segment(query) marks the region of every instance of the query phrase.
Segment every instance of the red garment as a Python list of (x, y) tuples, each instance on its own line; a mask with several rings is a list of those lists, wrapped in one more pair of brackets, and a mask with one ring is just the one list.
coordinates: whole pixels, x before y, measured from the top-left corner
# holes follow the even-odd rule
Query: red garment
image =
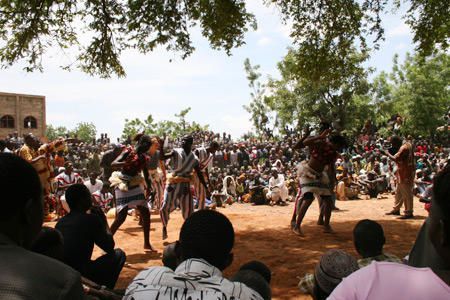
[(124, 161), (124, 162), (123, 170), (126, 174), (137, 173), (143, 170), (146, 166), (148, 161), (149, 161), (149, 157), (147, 155), (141, 154), (143, 155), (138, 155), (132, 147), (128, 147), (125, 151), (130, 152)]

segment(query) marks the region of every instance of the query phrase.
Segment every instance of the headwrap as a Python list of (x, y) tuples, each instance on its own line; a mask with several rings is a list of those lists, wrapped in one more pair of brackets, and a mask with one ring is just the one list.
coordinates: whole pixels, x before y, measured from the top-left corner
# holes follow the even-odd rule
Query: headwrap
[(352, 273), (359, 269), (356, 259), (344, 251), (342, 250), (329, 250), (322, 256), (319, 263), (316, 267), (315, 272), (315, 279), (319, 287), (326, 293), (330, 294), (341, 281)]

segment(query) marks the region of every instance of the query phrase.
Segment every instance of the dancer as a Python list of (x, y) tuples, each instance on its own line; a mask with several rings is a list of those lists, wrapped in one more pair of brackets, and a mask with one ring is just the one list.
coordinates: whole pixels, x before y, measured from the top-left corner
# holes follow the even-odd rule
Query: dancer
[(314, 194), (319, 195), (321, 202), (321, 212), (324, 218), (323, 223), (325, 232), (329, 233), (333, 232), (330, 224), (331, 212), (333, 207), (332, 198), (332, 191), (329, 186), (334, 186), (335, 176), (335, 164), (338, 154), (346, 145), (345, 138), (339, 135), (329, 136), (331, 129), (325, 129), (319, 136), (311, 137), (304, 140), (304, 145), (309, 147), (310, 153), (310, 157), (309, 161), (304, 161), (300, 164), (299, 171), (301, 190), (301, 197), (297, 211), (298, 216), (293, 230), (297, 235), (304, 236), (300, 226), (306, 213), (314, 198)]
[(193, 213), (193, 198), (190, 190), (191, 176), (193, 170), (195, 170), (200, 181), (205, 188), (208, 197), (210, 196), (210, 192), (203, 176), (198, 160), (192, 151), (193, 137), (191, 136), (184, 136), (181, 143), (181, 148), (175, 149), (173, 151), (170, 155), (171, 163), (173, 169), (172, 173), (168, 175), (164, 196), (164, 200), (160, 212), (161, 218), (163, 225), (162, 238), (167, 240), (167, 227), (169, 219), (169, 215), (176, 207), (180, 206), (183, 218), (186, 219)]
[[(115, 191), (116, 203), (116, 217), (111, 227), (111, 233), (114, 234), (127, 218), (129, 208), (135, 208), (139, 211), (142, 222), (144, 241), (144, 249), (155, 251), (150, 243), (150, 215), (143, 186), (144, 180), (148, 191), (152, 190), (147, 168), (148, 158), (147, 153), (152, 145), (152, 141), (148, 135), (138, 134), (134, 140), (138, 141), (135, 147), (127, 147), (115, 160), (111, 166), (115, 168), (121, 168), (120, 172), (113, 172), (109, 180)], [(145, 174), (143, 179), (141, 175), (142, 171)]]
[[(214, 156), (215, 152), (219, 150), (220, 146), (218, 142), (214, 141), (213, 140), (207, 148), (203, 147), (196, 148), (194, 152), (196, 156), (199, 161), (199, 166), (205, 180), (210, 184), (209, 179), (209, 171), (211, 170)], [(197, 196), (198, 204), (198, 209), (205, 209), (206, 192), (205, 187), (199, 179), (199, 177), (194, 174), (194, 183), (195, 195)]]
[(151, 138), (152, 144), (149, 150), (149, 159), (147, 163), (147, 167), (149, 175), (151, 179), (152, 187), (154, 195), (154, 202), (153, 202), (158, 210), (160, 209), (162, 202), (164, 198), (165, 174), (165, 168), (163, 160), (162, 152), (160, 148), (161, 144), (156, 136)]

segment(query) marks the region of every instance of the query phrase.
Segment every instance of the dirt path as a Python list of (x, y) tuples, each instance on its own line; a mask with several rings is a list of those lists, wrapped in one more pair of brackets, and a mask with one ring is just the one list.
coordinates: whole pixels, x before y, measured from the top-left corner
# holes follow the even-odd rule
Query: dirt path
[[(343, 249), (356, 256), (352, 241), (352, 229), (357, 222), (362, 219), (370, 219), (378, 221), (384, 228), (387, 240), (385, 251), (402, 257), (407, 254), (415, 239), (416, 234), (427, 214), (422, 205), (415, 199), (415, 212), (416, 218), (412, 220), (398, 220), (393, 217), (383, 215), (390, 210), (393, 202), (392, 195), (388, 199), (378, 200), (366, 200), (339, 202), (336, 205), (342, 210), (332, 215), (332, 224), (336, 234), (324, 234), (319, 226), (315, 225), (318, 215), (318, 205), (315, 201), (306, 215), (303, 229), (306, 237), (300, 238), (291, 232), (289, 225), (293, 207), (292, 202), (288, 207), (251, 206), (247, 204), (236, 204), (218, 210), (230, 218), (236, 233), (236, 242), (234, 250), (234, 264), (224, 272), (226, 276), (233, 274), (242, 264), (250, 260), (260, 260), (267, 264), (273, 272), (272, 283), (273, 299), (311, 299), (300, 294), (297, 288), (298, 281), (297, 276), (301, 276), (308, 272), (312, 272), (322, 253), (329, 249), (337, 248)], [(127, 264), (124, 268), (118, 283), (119, 288), (125, 288), (138, 272), (149, 266), (161, 265), (161, 257), (163, 246), (161, 238), (161, 222), (158, 214), (152, 214), (151, 242), (158, 252), (152, 254), (144, 252), (141, 228), (130, 216), (115, 236), (116, 246), (122, 248), (127, 254)], [(168, 243), (177, 240), (182, 221), (181, 214), (177, 211), (170, 216)]]

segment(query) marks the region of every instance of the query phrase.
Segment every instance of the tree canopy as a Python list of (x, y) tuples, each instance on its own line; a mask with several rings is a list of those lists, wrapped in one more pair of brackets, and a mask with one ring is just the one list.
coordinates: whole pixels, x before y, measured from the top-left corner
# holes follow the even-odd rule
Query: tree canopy
[[(279, 123), (278, 127), (281, 131), (288, 125), (300, 130), (303, 125), (316, 124), (320, 121), (332, 122), (334, 128), (352, 134), (359, 133), (365, 122), (369, 120), (385, 128), (389, 120), (395, 115), (400, 115), (404, 122), (402, 129), (405, 134), (433, 136), (437, 127), (444, 125), (443, 116), (450, 110), (450, 56), (444, 52), (438, 52), (426, 58), (418, 54), (407, 54), (404, 62), (400, 63), (396, 54), (394, 58), (394, 65), (391, 73), (382, 72), (371, 81), (367, 80), (370, 70), (366, 70), (362, 65), (365, 57), (355, 52), (349, 56), (345, 68), (339, 70), (334, 66), (328, 66), (320, 80), (316, 79), (302, 67), (301, 59), (308, 59), (303, 53), (298, 53), (299, 50), (290, 49), (288, 53), (278, 65), (280, 79), (268, 78), (264, 84), (260, 79), (261, 74), (256, 72), (258, 66), (251, 67), (246, 60), (246, 68), (251, 88), (258, 79), (258, 86), (267, 92), (255, 97), (253, 92), (251, 103), (247, 108), (250, 113), (257, 134), (261, 135), (261, 129), (257, 126), (263, 117), (274, 113)], [(335, 76), (330, 75), (337, 71)]]
[(35, 0), (31, 1), (15, 0), (0, 0), (0, 40), (4, 42), (0, 46), (0, 60), (3, 67), (11, 65), (22, 59), (26, 61), (26, 71), (42, 70), (42, 56), (50, 46), (57, 46), (63, 49), (78, 47), (78, 54), (73, 59), (76, 66), (88, 74), (108, 77), (112, 75), (125, 76), (125, 71), (120, 61), (122, 51), (132, 48), (144, 53), (152, 51), (159, 46), (163, 46), (170, 51), (178, 51), (184, 59), (194, 51), (191, 38), (193, 27), (198, 26), (203, 36), (207, 38), (212, 48), (225, 50), (229, 54), (231, 49), (244, 44), (244, 34), (250, 27), (256, 28), (254, 16), (248, 12), (243, 0), (230, 1), (226, 0), (207, 1), (197, 0), (128, 0)]
[(400, 63), (397, 56), (394, 57), (394, 63), (393, 70), (389, 73), (382, 73), (374, 79), (373, 90), (372, 96), (378, 123), (383, 123), (391, 116), (398, 113), (404, 118), (404, 124), (403, 128), (406, 133), (418, 135), (434, 135), (436, 128), (444, 124), (443, 116), (447, 113), (450, 108), (450, 56), (445, 53), (441, 52), (427, 58), (424, 58), (419, 55), (414, 55), (408, 54), (404, 62)]
[[(24, 59), (26, 71), (43, 70), (42, 57), (49, 47), (56, 46), (63, 50), (77, 48), (77, 54), (66, 68), (74, 66), (89, 74), (107, 78), (112, 75), (125, 76), (126, 72), (120, 61), (121, 52), (128, 49), (136, 49), (142, 53), (148, 53), (161, 46), (170, 51), (178, 51), (183, 59), (195, 50), (191, 37), (193, 31), (198, 29), (214, 49), (224, 49), (229, 55), (231, 50), (244, 44), (245, 33), (251, 29), (257, 29), (254, 15), (248, 11), (244, 0), (217, 0), (213, 1), (191, 0), (44, 0), (23, 1), (19, 0), (0, 0), (0, 66), (8, 67)], [(369, 52), (371, 47), (377, 48), (384, 35), (381, 16), (393, 7), (407, 6), (407, 12), (403, 16), (413, 32), (418, 52), (425, 56), (430, 55), (437, 49), (447, 49), (450, 33), (450, 7), (445, 0), (289, 0), (261, 0), (264, 4), (278, 7), (282, 21), (292, 23), (291, 35), (295, 45), (306, 49), (313, 54), (309, 64), (319, 64), (331, 54), (335, 65), (344, 64), (344, 58), (351, 54), (356, 46), (359, 53)]]
[(152, 115), (150, 113), (144, 121), (138, 118), (132, 119), (126, 119), (122, 133), (122, 139), (126, 140), (134, 136), (139, 133), (143, 133), (151, 135), (157, 135), (161, 137), (166, 136), (176, 138), (189, 133), (200, 130), (207, 130), (209, 126), (207, 125), (201, 125), (195, 122), (190, 122), (186, 120), (186, 115), (190, 112), (191, 108), (189, 107), (182, 110), (178, 113), (174, 115), (178, 120), (177, 121), (163, 120), (159, 122), (155, 122)]
[(46, 126), (46, 136), (49, 141), (55, 140), (60, 137), (67, 138), (65, 137), (76, 138), (87, 143), (91, 143), (96, 137), (97, 131), (96, 127), (93, 123), (89, 122), (80, 122), (74, 128), (70, 130), (63, 126), (54, 126), (50, 124)]
[[(354, 117), (355, 112), (359, 113), (358, 117), (367, 117), (370, 111), (368, 107), (370, 99), (366, 96), (370, 87), (366, 76), (372, 70), (366, 70), (362, 65), (368, 56), (357, 52), (353, 47), (352, 53), (343, 60), (343, 64), (324, 64), (315, 68), (315, 72), (311, 72), (309, 47), (295, 49), (291, 48), (288, 53), (278, 65), (281, 78), (277, 79), (270, 78), (265, 84), (258, 83), (256, 91), (251, 93), (252, 100), (248, 108), (258, 134), (261, 130), (257, 124), (262, 124), (262, 120), (271, 112), (275, 113), (275, 124), (281, 131), (288, 125), (299, 129), (306, 124), (318, 123), (320, 121), (333, 121), (335, 127), (343, 130), (347, 129), (351, 131), (362, 124), (363, 120)], [(260, 78), (260, 74), (256, 73), (258, 66), (250, 67), (247, 60), (245, 65), (250, 85), (254, 89), (256, 79)], [(329, 56), (327, 59), (331, 61), (337, 58)], [(266, 89), (266, 93), (259, 91)]]

